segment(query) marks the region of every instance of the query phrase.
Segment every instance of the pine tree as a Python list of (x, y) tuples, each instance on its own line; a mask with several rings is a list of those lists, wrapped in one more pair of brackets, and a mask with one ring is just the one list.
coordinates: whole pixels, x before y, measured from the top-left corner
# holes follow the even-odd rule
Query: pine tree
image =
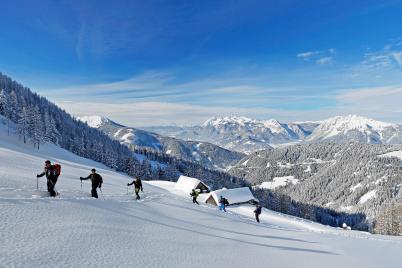
[[(55, 120), (51, 117), (47, 111), (46, 111), (44, 115), (44, 142), (48, 142), (56, 144), (60, 143), (59, 142), (60, 134), (56, 127), (56, 125)], [(83, 143), (81, 143), (80, 146), (83, 146)]]
[(5, 93), (4, 89), (1, 89), (0, 94), (0, 115), (7, 116), (7, 109), (8, 104), (7, 95)]
[(8, 100), (9, 110), (9, 114), (8, 118), (13, 122), (18, 124), (19, 114), (22, 113), (22, 109), (19, 108), (24, 106), (18, 104), (18, 100), (17, 95), (13, 89), (10, 94)]
[(30, 136), (34, 143), (34, 145), (36, 145), (39, 151), (40, 143), (44, 141), (44, 125), (42, 124), (41, 115), (40, 111), (38, 106), (36, 106), (31, 110), (29, 118), (29, 126), (30, 132), (31, 130)]
[(27, 132), (28, 128), (28, 122), (29, 122), (27, 110), (24, 106), (20, 115), (19, 115), (20, 117), (17, 123), (17, 133), (23, 138), (23, 142), (26, 143)]
[(10, 134), (10, 118), (9, 120), (10, 114), (10, 110), (8, 98), (4, 89), (3, 88), (0, 92), (0, 115), (3, 115), (6, 119), (7, 123), (7, 127), (8, 137)]

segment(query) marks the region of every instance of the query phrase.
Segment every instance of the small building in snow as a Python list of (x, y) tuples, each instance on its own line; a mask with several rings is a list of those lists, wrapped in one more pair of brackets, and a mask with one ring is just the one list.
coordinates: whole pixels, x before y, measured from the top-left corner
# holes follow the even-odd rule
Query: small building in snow
[(208, 186), (198, 179), (190, 177), (185, 176), (181, 175), (183, 176), (180, 176), (175, 186), (176, 191), (177, 190), (180, 190), (186, 193), (190, 194), (193, 189), (195, 189), (202, 193), (208, 193), (211, 191), (210, 190)]
[(255, 203), (259, 200), (255, 198), (248, 187), (241, 187), (243, 188), (226, 189), (222, 189), (211, 192), (207, 198), (205, 202), (209, 204), (217, 206), (219, 203), (220, 197), (222, 196), (228, 200), (229, 204), (230, 205), (248, 203)]

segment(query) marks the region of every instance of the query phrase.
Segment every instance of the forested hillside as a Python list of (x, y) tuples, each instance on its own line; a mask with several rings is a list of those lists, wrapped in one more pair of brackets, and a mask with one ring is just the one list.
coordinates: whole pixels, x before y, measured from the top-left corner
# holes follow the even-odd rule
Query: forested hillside
[[(264, 151), (257, 152), (244, 159), (229, 172), (233, 175), (248, 179), (259, 192), (260, 199), (270, 200), (268, 206), (292, 214), (292, 202), (297, 202), (301, 204), (310, 205), (340, 213), (359, 215), (360, 220), (352, 220), (354, 224), (367, 218), (367, 225), (370, 227), (380, 213), (393, 202), (402, 202), (400, 188), (402, 181), (401, 161), (395, 152), (402, 152), (402, 145), (370, 145), (353, 143), (349, 144), (327, 144), (298, 145)], [(311, 215), (307, 217), (316, 220)], [(297, 213), (311, 213), (307, 211)], [(336, 223), (336, 217), (332, 220)]]

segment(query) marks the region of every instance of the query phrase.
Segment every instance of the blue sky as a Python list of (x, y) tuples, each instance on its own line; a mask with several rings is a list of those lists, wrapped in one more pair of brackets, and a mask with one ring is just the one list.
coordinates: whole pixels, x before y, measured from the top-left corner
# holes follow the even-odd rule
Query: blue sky
[(10, 76), (57, 103), (74, 115), (100, 114), (132, 126), (151, 125), (191, 125), (199, 123), (211, 116), (242, 115), (263, 119), (275, 118), (284, 121), (323, 119), (335, 115), (354, 113), (388, 121), (402, 123), (402, 18), (402, 1), (342, 1), (172, 1), (16, 1), (2, 0), (1, 7), (0, 71)]

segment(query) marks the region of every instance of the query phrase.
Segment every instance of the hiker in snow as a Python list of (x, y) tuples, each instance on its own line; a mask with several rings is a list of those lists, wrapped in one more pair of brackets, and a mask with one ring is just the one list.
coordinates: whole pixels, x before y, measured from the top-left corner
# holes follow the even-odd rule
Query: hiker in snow
[(222, 196), (220, 196), (219, 206), (219, 210), (222, 211), (226, 212), (226, 205), (229, 205), (229, 203), (227, 199)]
[(140, 178), (136, 178), (138, 179), (133, 180), (133, 182), (127, 184), (127, 186), (133, 185), (134, 183), (136, 198), (138, 201), (140, 198), (139, 193), (140, 189), (142, 193), (143, 192), (143, 188), (141, 179)]
[(260, 203), (256, 203), (256, 209), (254, 211), (255, 217), (257, 222), (259, 223), (260, 222), (259, 218), (259, 214), (260, 215), (262, 211), (262, 207), (258, 204)]
[(54, 197), (57, 195), (55, 190), (55, 186), (57, 182), (57, 180), (60, 174), (60, 165), (56, 164), (57, 165), (51, 165), (51, 162), (48, 160), (46, 160), (45, 163), (44, 171), (40, 174), (37, 174), (37, 178), (44, 177), (42, 176), (46, 175), (47, 181), (47, 189), (50, 194), (50, 196)]
[(90, 179), (92, 183), (92, 188), (91, 193), (92, 197), (98, 198), (97, 189), (98, 188), (102, 189), (101, 188), (103, 181), (102, 177), (97, 173), (95, 169), (93, 169), (92, 168), (91, 173), (88, 177), (82, 178), (84, 177), (80, 177), (80, 180), (86, 180)]
[(198, 201), (197, 200), (198, 195), (199, 195), (198, 191), (197, 191), (194, 189), (192, 189), (192, 193), (191, 191), (190, 196), (192, 196), (193, 203), (195, 203), (199, 205)]

